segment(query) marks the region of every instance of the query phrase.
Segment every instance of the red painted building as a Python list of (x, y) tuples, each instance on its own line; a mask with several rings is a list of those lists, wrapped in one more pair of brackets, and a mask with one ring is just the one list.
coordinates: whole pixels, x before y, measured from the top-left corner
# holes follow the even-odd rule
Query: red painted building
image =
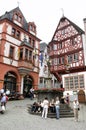
[(38, 88), (39, 67), (39, 46), (40, 40), (37, 36), (37, 31), (36, 26), (34, 22), (27, 22), (24, 16), (19, 7), (16, 8), (8, 12), (5, 12), (0, 18), (0, 89), (4, 88), (5, 90), (8, 89), (9, 89), (11, 93), (15, 92), (19, 92), (26, 95), (28, 94), (30, 88), (33, 87), (36, 89)]
[(85, 38), (85, 32), (79, 27), (67, 18), (63, 16), (60, 20), (58, 25), (52, 38), (52, 39), (49, 44), (49, 50), (50, 50), (49, 54), (51, 62), (51, 65), (50, 70), (53, 75), (54, 73), (54, 75), (63, 86), (63, 87), (67, 93), (69, 92), (72, 96), (74, 92), (78, 93), (78, 98), (81, 90), (81, 94), (83, 90), (83, 94), (81, 98), (80, 96), (80, 100), (83, 101), (85, 100), (86, 86), (86, 80), (85, 82), (86, 74), (86, 58), (85, 52), (86, 54), (85, 43), (86, 45)]

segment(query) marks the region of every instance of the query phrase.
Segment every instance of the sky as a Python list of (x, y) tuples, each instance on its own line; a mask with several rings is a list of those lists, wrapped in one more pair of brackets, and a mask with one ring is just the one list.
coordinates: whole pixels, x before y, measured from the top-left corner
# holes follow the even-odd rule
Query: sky
[(37, 37), (42, 40), (40, 41), (43, 42), (49, 43), (51, 40), (53, 36), (57, 26), (60, 19), (63, 15), (73, 22), (77, 25), (82, 29), (84, 30), (84, 26), (83, 19), (86, 18), (86, 0), (0, 0), (0, 16), (4, 14), (7, 11), (9, 11), (19, 6), (23, 14), (26, 19), (27, 22), (35, 22), (35, 23), (37, 27)]

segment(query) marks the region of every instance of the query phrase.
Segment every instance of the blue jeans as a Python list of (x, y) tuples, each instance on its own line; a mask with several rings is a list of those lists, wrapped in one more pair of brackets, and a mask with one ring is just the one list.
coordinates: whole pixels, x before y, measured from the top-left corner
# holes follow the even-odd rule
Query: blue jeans
[(56, 110), (56, 118), (59, 119), (59, 111), (60, 107), (59, 106), (55, 106)]

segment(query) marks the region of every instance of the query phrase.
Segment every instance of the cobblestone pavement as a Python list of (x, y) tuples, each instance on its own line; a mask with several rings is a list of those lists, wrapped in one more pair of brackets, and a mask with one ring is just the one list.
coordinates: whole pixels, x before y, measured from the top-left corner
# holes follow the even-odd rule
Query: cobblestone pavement
[(33, 101), (35, 100), (31, 101), (30, 99), (23, 99), (25, 100), (12, 101), (8, 101), (7, 105), (7, 109), (4, 115), (0, 114), (0, 130), (86, 130), (86, 105), (81, 105), (81, 109), (79, 113), (79, 121), (77, 122), (74, 121), (74, 118), (61, 118), (58, 120), (50, 118), (45, 119), (41, 118), (41, 116), (32, 115), (28, 113), (27, 108), (28, 104), (35, 102)]

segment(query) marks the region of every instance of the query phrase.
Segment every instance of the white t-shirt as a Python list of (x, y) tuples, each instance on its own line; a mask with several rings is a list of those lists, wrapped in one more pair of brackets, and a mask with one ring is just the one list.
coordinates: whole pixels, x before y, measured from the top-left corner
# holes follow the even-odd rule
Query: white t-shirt
[(45, 99), (43, 102), (43, 106), (44, 108), (48, 108), (49, 101)]
[(60, 105), (60, 101), (59, 100), (55, 102), (55, 106), (59, 106)]
[(79, 108), (79, 102), (78, 101), (74, 102), (76, 101), (73, 102), (73, 106), (75, 109)]

